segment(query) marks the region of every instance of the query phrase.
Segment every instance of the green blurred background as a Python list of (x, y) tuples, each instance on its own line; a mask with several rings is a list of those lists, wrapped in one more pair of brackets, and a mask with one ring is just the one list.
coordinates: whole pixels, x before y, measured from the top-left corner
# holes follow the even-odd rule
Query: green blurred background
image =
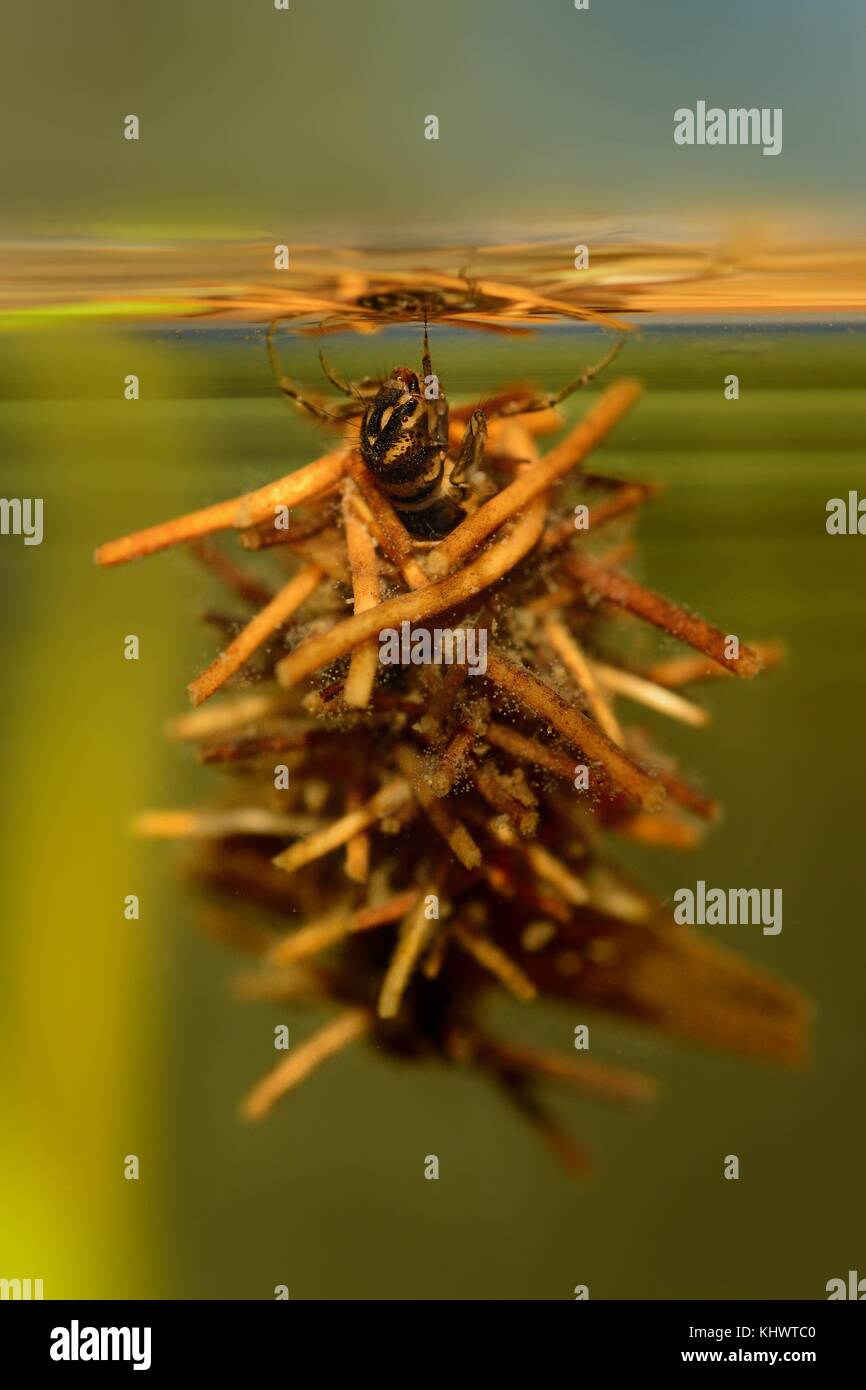
[[(185, 705), (184, 686), (215, 650), (199, 616), (213, 598), (212, 581), (180, 552), (107, 573), (91, 567), (95, 542), (263, 482), (321, 451), (322, 440), (273, 393), (260, 333), (94, 330), (23, 334), (2, 344), (7, 493), (45, 496), (46, 532), (42, 548), (2, 542), (2, 747), (6, 786), (0, 882), (7, 1099), (0, 1118), (3, 1269), (45, 1279), (47, 1296), (268, 1297), (283, 1282), (294, 1297), (559, 1298), (586, 1281), (593, 1297), (820, 1297), (827, 1279), (857, 1265), (862, 1247), (863, 940), (858, 905), (864, 793), (858, 727), (864, 696), (864, 598), (859, 540), (825, 535), (825, 501), (862, 481), (864, 335), (858, 331), (644, 328), (620, 362), (647, 382), (647, 397), (603, 450), (605, 468), (671, 484), (644, 519), (641, 571), (650, 583), (745, 636), (783, 638), (790, 650), (786, 667), (750, 683), (722, 682), (701, 694), (715, 715), (708, 731), (665, 727), (665, 740), (723, 801), (727, 817), (694, 856), (616, 851), (665, 896), (694, 879), (784, 888), (785, 929), (773, 939), (750, 927), (716, 928), (714, 936), (804, 987), (819, 1005), (815, 1062), (804, 1074), (778, 1073), (600, 1022), (593, 1028), (593, 1053), (660, 1075), (661, 1101), (636, 1115), (563, 1098), (556, 1110), (596, 1152), (598, 1175), (575, 1185), (485, 1085), (473, 1076), (401, 1068), (362, 1048), (331, 1063), (256, 1130), (240, 1125), (235, 1104), (273, 1057), (273, 1024), (289, 1022), (295, 1042), (316, 1020), (229, 998), (233, 955), (195, 933), (199, 903), (177, 874), (171, 846), (134, 841), (126, 823), (138, 809), (206, 800), (216, 775), (164, 740), (163, 721)], [(451, 392), (472, 394), (525, 372), (554, 387), (598, 350), (596, 334), (570, 329), (520, 343), (438, 334), (437, 366)], [(331, 340), (331, 357), (352, 373), (414, 353), (418, 332), (398, 329), (371, 341)], [(503, 1006), (499, 1026), (567, 1050), (577, 1017)], [(316, 374), (314, 341), (287, 342), (286, 364), (302, 378)], [(133, 367), (142, 377), (142, 400), (123, 402), (120, 381)], [(435, 1151), (443, 1163), (440, 1183), (423, 1181), (423, 1156)], [(722, 1155), (740, 1154), (741, 1181), (722, 1181)], [(123, 897), (141, 894), (142, 921), (123, 920)], [(141, 1156), (141, 1181), (122, 1180), (124, 1154)], [(122, 638), (139, 634), (141, 661), (122, 660)], [(723, 376), (740, 375), (741, 400), (724, 401)]]
[[(127, 821), (142, 808), (205, 800), (212, 778), (164, 740), (163, 724), (215, 647), (199, 618), (213, 591), (191, 559), (175, 552), (108, 574), (90, 564), (95, 543), (264, 482), (319, 452), (322, 440), (287, 411), (273, 390), (258, 332), (34, 327), (0, 339), (2, 495), (45, 497), (44, 545), (0, 539), (3, 822), (0, 850), (2, 1105), (0, 1109), (0, 1276), (44, 1278), (46, 1297), (268, 1297), (284, 1282), (294, 1298), (567, 1298), (580, 1282), (596, 1297), (822, 1297), (827, 1279), (863, 1265), (863, 949), (859, 887), (864, 791), (859, 725), (866, 676), (861, 541), (825, 536), (825, 501), (863, 483), (863, 332), (814, 320), (811, 324), (645, 325), (620, 362), (648, 382), (648, 396), (605, 448), (606, 467), (672, 484), (644, 521), (642, 571), (650, 583), (737, 632), (787, 641), (787, 666), (750, 684), (722, 683), (701, 695), (716, 716), (709, 731), (666, 730), (667, 740), (725, 804), (727, 817), (696, 856), (623, 854), (664, 897), (693, 880), (783, 887), (786, 926), (775, 939), (743, 927), (713, 934), (805, 988), (819, 1006), (814, 1064), (799, 1076), (765, 1070), (600, 1022), (592, 1027), (595, 1054), (658, 1074), (664, 1086), (659, 1104), (634, 1114), (564, 1098), (556, 1110), (596, 1152), (598, 1175), (578, 1185), (562, 1174), (509, 1110), (473, 1076), (398, 1068), (361, 1048), (334, 1061), (255, 1131), (238, 1123), (236, 1101), (273, 1059), (273, 1024), (287, 1021), (296, 1041), (314, 1020), (230, 1000), (232, 955), (195, 934), (199, 905), (177, 876), (171, 847), (132, 840)], [(435, 5), (384, 0), (292, 0), (288, 13), (238, 0), (157, 0), (131, 10), (109, 0), (52, 1), (4, 13), (0, 235), (117, 238), (129, 246), (168, 236), (330, 238), (341, 244), (529, 234), (579, 236), (596, 218), (622, 239), (722, 211), (779, 219), (805, 236), (856, 223), (862, 209), (863, 5), (611, 0), (578, 14), (570, 0), (441, 0)], [(437, 335), (437, 366), (452, 397), (486, 392), (517, 376), (555, 387), (597, 353), (597, 338), (574, 329), (515, 343)], [(672, 143), (672, 110), (697, 101), (785, 108), (784, 153), (772, 160), (751, 149), (679, 150)], [(334, 338), (328, 351), (349, 372), (398, 361), (418, 338), (394, 333), (364, 343)], [(499, 1026), (568, 1050), (576, 1018), (503, 1005)], [(290, 370), (312, 381), (316, 354), (310, 341), (287, 347)], [(740, 1154), (741, 1181), (722, 1181), (722, 1155)], [(138, 145), (120, 139), (128, 112), (143, 121)], [(423, 1155), (440, 1154), (442, 1180), (423, 1181)], [(124, 403), (122, 379), (138, 372), (143, 399)], [(124, 921), (123, 898), (141, 894), (142, 921)], [(123, 636), (140, 635), (141, 660), (123, 661)], [(426, 114), (440, 115), (440, 142), (421, 139)], [(141, 1181), (123, 1181), (127, 1153), (140, 1155)], [(727, 373), (741, 376), (741, 400), (723, 400)], [(62, 240), (51, 279), (64, 286)]]

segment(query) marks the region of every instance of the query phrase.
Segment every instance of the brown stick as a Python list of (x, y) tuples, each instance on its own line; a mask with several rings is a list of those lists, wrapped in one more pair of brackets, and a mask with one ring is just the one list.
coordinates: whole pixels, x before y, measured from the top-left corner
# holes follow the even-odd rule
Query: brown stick
[(475, 727), (463, 724), (456, 731), (442, 753), (437, 764), (430, 774), (430, 784), (435, 794), (440, 798), (448, 795), (458, 778), (472, 747), (479, 735)]
[(573, 758), (567, 756), (559, 750), (548, 746), (515, 731), (508, 726), (491, 721), (488, 725), (485, 734), (487, 741), (501, 748), (519, 761), (531, 763), (558, 776), (573, 780), (575, 773)]
[(284, 587), (249, 623), (207, 669), (188, 686), (191, 702), (197, 706), (207, 699), (247, 662), (252, 655), (311, 595), (323, 577), (324, 572), (318, 565), (310, 565), (292, 578)]
[(555, 1157), (572, 1174), (582, 1176), (592, 1172), (592, 1163), (586, 1148), (573, 1140), (564, 1128), (545, 1108), (523, 1078), (505, 1067), (499, 1067), (491, 1060), (490, 1064), (504, 1088), (506, 1093), (528, 1121), (534, 1126)]
[(275, 752), (289, 752), (300, 755), (310, 742), (310, 735), (305, 733), (287, 734), (276, 733), (224, 741), (220, 743), (213, 742), (203, 744), (198, 751), (199, 761), (206, 765), (250, 761)]
[(286, 873), (291, 873), (304, 865), (345, 844), (352, 838), (383, 817), (395, 812), (411, 795), (410, 788), (402, 778), (396, 778), (389, 782), (364, 806), (343, 816), (325, 830), (297, 842), (273, 858), (272, 863)]
[(642, 389), (634, 381), (621, 381), (608, 388), (579, 424), (532, 469), (526, 471), (510, 485), (503, 489), (460, 525), (427, 556), (426, 569), (433, 579), (437, 579), (448, 573), (514, 514), (522, 509), (557, 482), (590, 452), (639, 398)]
[(146, 556), (182, 542), (221, 530), (232, 528), (242, 529), (267, 519), (278, 506), (294, 506), (318, 496), (339, 481), (345, 469), (346, 449), (340, 449), (321, 458), (271, 484), (248, 494), (239, 496), (104, 544), (95, 551), (95, 563), (105, 566), (120, 564)]
[(307, 1039), (266, 1075), (250, 1092), (242, 1104), (241, 1111), (243, 1118), (249, 1121), (261, 1119), (284, 1094), (302, 1081), (323, 1062), (371, 1030), (373, 1022), (368, 1009), (348, 1009)]
[(400, 938), (389, 963), (381, 989), (377, 1009), (380, 1018), (387, 1019), (396, 1017), (410, 979), (428, 943), (439, 927), (437, 919), (428, 919), (426, 912), (426, 897), (431, 894), (438, 894), (445, 869), (444, 862), (440, 862), (438, 869), (432, 876), (427, 886), (429, 894), (422, 891), (417, 903), (410, 911), (402, 924)]
[(740, 643), (740, 656), (731, 659), (725, 654), (726, 636), (721, 631), (666, 599), (623, 575), (609, 572), (595, 562), (573, 555), (567, 560), (568, 568), (575, 578), (605, 601), (636, 615), (698, 650), (727, 669), (742, 677), (753, 677), (761, 668), (761, 660), (757, 653), (744, 644)]
[(653, 769), (654, 774), (665, 788), (671, 801), (675, 801), (680, 805), (707, 820), (717, 820), (719, 813), (719, 803), (715, 800), (663, 769)]
[(413, 592), (396, 596), (367, 611), (337, 624), (326, 633), (308, 638), (277, 665), (277, 676), (282, 686), (291, 686), (342, 656), (386, 627), (398, 627), (403, 620), (418, 623), (439, 612), (460, 605), (497, 581), (520, 561), (536, 543), (543, 527), (546, 505), (543, 498), (537, 498), (504, 538), (461, 570), (439, 582)]
[[(370, 836), (366, 831), (362, 831), (347, 842), (345, 849), (344, 867), (347, 877), (358, 884), (366, 882), (369, 872), (370, 850)], [(355, 783), (348, 787), (346, 797), (346, 809), (348, 813), (357, 810), (363, 805), (363, 793)]]
[(536, 1079), (561, 1083), (577, 1091), (607, 1100), (626, 1102), (648, 1102), (656, 1096), (657, 1084), (654, 1078), (590, 1060), (574, 1061), (552, 1052), (485, 1039), (480, 1050), (481, 1057), (489, 1056), (498, 1065)]
[(492, 757), (483, 760), (472, 769), (471, 776), (475, 788), (492, 809), (500, 815), (505, 815), (521, 836), (526, 837), (535, 835), (538, 823), (537, 801), (526, 784), (522, 769), (518, 769), (508, 777), (500, 771)]
[(522, 969), (489, 937), (463, 927), (456, 922), (451, 929), (454, 937), (461, 947), (494, 976), (518, 999), (527, 1002), (537, 997), (537, 988)]
[(347, 470), (361, 495), (365, 518), (384, 553), (400, 571), (409, 588), (422, 588), (428, 584), (428, 576), (413, 557), (413, 545), (411, 537), (387, 499), (380, 493), (370, 476), (366, 466), (358, 454), (353, 452), (347, 460)]
[(273, 590), (259, 581), (236, 564), (213, 543), (205, 540), (192, 542), (190, 549), (198, 561), (214, 574), (228, 587), (249, 603), (257, 607), (269, 603), (273, 597)]
[(573, 516), (569, 516), (549, 527), (544, 533), (543, 542), (545, 549), (555, 549), (585, 535), (593, 533), (595, 529), (634, 510), (658, 491), (652, 484), (624, 484), (611, 496), (595, 504), (590, 505), (588, 531), (575, 528)]
[(476, 869), (481, 861), (480, 849), (465, 827), (433, 792), (426, 780), (421, 760), (412, 748), (405, 745), (398, 745), (395, 755), (398, 766), (411, 785), (413, 793), (434, 827), (466, 869)]
[(516, 699), (543, 721), (552, 724), (557, 731), (591, 760), (600, 765), (610, 782), (627, 796), (647, 810), (656, 810), (664, 800), (664, 789), (660, 783), (635, 764), (584, 715), (568, 706), (563, 699), (525, 669), (510, 662), (496, 648), (488, 650), (487, 678)]

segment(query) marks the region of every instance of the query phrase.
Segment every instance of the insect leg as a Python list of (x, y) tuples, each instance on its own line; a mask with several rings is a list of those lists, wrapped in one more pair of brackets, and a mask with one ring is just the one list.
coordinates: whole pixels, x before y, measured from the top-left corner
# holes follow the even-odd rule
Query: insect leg
[(319, 357), (323, 372), (329, 381), (351, 399), (352, 409), (342, 403), (336, 405), (334, 413), (341, 419), (353, 414), (361, 413), (365, 403), (373, 399), (381, 388), (384, 378), (380, 377), (364, 377), (355, 382), (350, 382), (339, 376), (327, 358), (320, 352)]
[(322, 370), (327, 379), (344, 394), (351, 397), (355, 395), (355, 391), (353, 386), (337, 375), (336, 371), (322, 351), (319, 351), (319, 359)]
[(569, 396), (595, 379), (617, 356), (629, 334), (623, 333), (610, 351), (596, 363), (586, 368), (582, 373), (557, 392), (521, 398), (519, 397), (504, 401), (499, 405), (495, 405), (487, 411), (492, 418), (502, 418), (549, 409), (558, 405)]
[(266, 335), (266, 342), (269, 359), (275, 382), (281, 392), (299, 407), (321, 420), (332, 421), (335, 415), (316, 400), (305, 397), (298, 386), (283, 374), (277, 349), (274, 340), (274, 333), (279, 320), (275, 320), (269, 324)]
[(452, 486), (463, 491), (468, 491), (467, 475), (480, 466), (487, 435), (487, 425), (484, 413), (480, 410), (475, 410), (467, 423), (458, 456), (451, 469), (449, 481)]

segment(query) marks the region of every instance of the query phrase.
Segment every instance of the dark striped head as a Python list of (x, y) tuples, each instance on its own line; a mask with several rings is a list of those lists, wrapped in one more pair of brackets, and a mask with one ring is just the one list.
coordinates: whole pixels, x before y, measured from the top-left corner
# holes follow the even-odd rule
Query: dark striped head
[(442, 475), (446, 450), (440, 433), (438, 403), (425, 400), (417, 372), (405, 367), (397, 367), (391, 373), (366, 411), (361, 426), (360, 448), (365, 461), (379, 483), (395, 501), (401, 499), (408, 503), (419, 503), (437, 488)]
[(426, 410), (417, 374), (410, 369), (399, 367), (394, 369), (379, 391), (366, 413), (362, 424), (361, 437), (362, 452), (370, 465), (377, 472), (395, 465), (412, 448), (419, 426), (426, 434)]

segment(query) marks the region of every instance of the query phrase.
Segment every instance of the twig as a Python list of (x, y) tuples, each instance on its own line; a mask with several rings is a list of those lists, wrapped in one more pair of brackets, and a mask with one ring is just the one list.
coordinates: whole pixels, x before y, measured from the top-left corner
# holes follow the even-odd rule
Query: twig
[(662, 686), (635, 674), (594, 660), (593, 670), (600, 683), (611, 693), (625, 697), (693, 727), (703, 727), (709, 722), (710, 716), (708, 711)]
[(290, 687), (314, 672), (330, 664), (385, 628), (398, 628), (402, 622), (419, 623), (439, 612), (459, 606), (496, 582), (522, 559), (535, 544), (542, 530), (546, 507), (543, 498), (537, 498), (505, 537), (461, 570), (437, 583), (387, 600), (376, 607), (337, 624), (326, 633), (310, 637), (280, 662), (275, 670), (282, 686)]
[(525, 472), (511, 484), (499, 492), (459, 526), (434, 549), (427, 558), (426, 568), (432, 578), (442, 578), (514, 514), (520, 512), (573, 468), (592, 450), (639, 398), (642, 389), (633, 381), (620, 381), (608, 388), (579, 424), (532, 469)]
[(517, 998), (525, 1003), (537, 997), (537, 988), (522, 969), (489, 937), (468, 929), (458, 923), (451, 925), (451, 931), (458, 944), (482, 966), (492, 974)]
[(569, 570), (577, 580), (595, 593), (603, 600), (642, 618), (696, 649), (739, 676), (752, 677), (761, 669), (761, 661), (756, 651), (743, 644), (739, 646), (739, 657), (728, 657), (725, 651), (727, 640), (725, 634), (704, 621), (624, 575), (609, 572), (595, 562), (573, 555), (567, 561)]
[(348, 1009), (293, 1050), (249, 1092), (241, 1107), (241, 1115), (248, 1121), (258, 1120), (264, 1116), (281, 1097), (307, 1077), (322, 1063), (371, 1030), (373, 1022), (368, 1009)]
[(415, 796), (434, 827), (466, 869), (475, 869), (481, 862), (480, 850), (466, 828), (434, 793), (427, 782), (421, 760), (408, 745), (398, 745), (395, 750), (395, 757), (398, 767), (410, 783)]
[(325, 830), (299, 841), (273, 858), (272, 863), (286, 873), (290, 873), (346, 843), (353, 837), (380, 819), (395, 812), (411, 796), (411, 789), (403, 778), (396, 778), (388, 783), (364, 806), (340, 818)]
[(548, 642), (578, 686), (584, 693), (594, 718), (604, 732), (613, 742), (622, 747), (624, 743), (623, 733), (610, 705), (601, 691), (593, 673), (593, 668), (587, 660), (578, 642), (556, 617), (551, 616), (544, 621), (543, 629)]
[(265, 520), (281, 506), (291, 507), (310, 500), (337, 484), (345, 471), (346, 452), (344, 448), (327, 455), (265, 487), (101, 545), (95, 552), (94, 561), (103, 566), (120, 564), (149, 555), (179, 543), (230, 528), (243, 529)]
[(192, 703), (197, 706), (207, 699), (247, 662), (251, 656), (314, 592), (324, 575), (324, 571), (317, 565), (310, 565), (292, 578), (284, 587), (250, 622), (204, 672), (191, 683), (188, 688)]
[(488, 650), (487, 677), (504, 691), (553, 727), (592, 761), (600, 765), (608, 779), (616, 788), (647, 810), (657, 810), (664, 800), (664, 789), (659, 782), (634, 763), (585, 716), (567, 705), (561, 697), (531, 674), (527, 669), (506, 660), (496, 648)]
[[(380, 581), (375, 544), (355, 504), (356, 493), (349, 479), (343, 485), (342, 506), (346, 544), (352, 580), (355, 613), (363, 612), (376, 606), (380, 601)], [(374, 639), (353, 650), (343, 693), (345, 704), (350, 708), (365, 708), (369, 703), (379, 665), (378, 649)]]

